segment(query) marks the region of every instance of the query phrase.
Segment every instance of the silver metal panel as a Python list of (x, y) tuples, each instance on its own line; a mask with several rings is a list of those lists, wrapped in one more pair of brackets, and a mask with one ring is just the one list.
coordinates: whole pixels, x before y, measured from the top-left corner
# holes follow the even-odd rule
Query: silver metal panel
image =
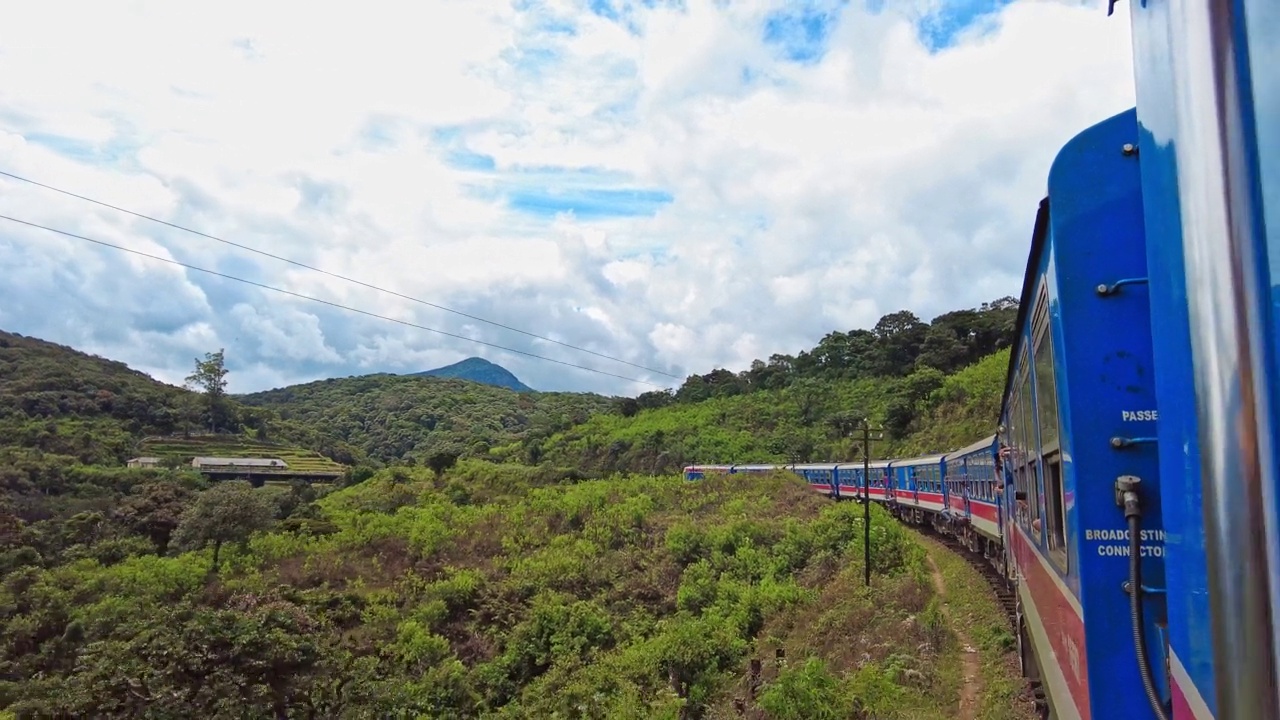
[(1259, 290), (1254, 168), (1250, 154), (1248, 102), (1241, 100), (1249, 91), (1239, 72), (1243, 49), (1236, 44), (1242, 20), (1234, 3), (1209, 0), (1169, 0), (1177, 94), (1177, 154), (1200, 437), (1215, 652), (1219, 719), (1280, 719), (1273, 609), (1278, 572), (1273, 494), (1277, 482), (1272, 451), (1273, 426), (1265, 348), (1268, 313)]

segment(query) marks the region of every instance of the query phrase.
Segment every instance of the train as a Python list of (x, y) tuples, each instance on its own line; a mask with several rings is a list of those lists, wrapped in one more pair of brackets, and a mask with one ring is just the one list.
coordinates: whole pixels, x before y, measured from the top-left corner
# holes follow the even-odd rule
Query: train
[(1139, 720), (1280, 719), (1280, 649), (1275, 622), (1280, 610), (1280, 75), (1280, 3), (1275, 0), (1130, 0), (1136, 105), (1079, 132), (1062, 146), (1048, 170), (1047, 192), (1036, 210), (1002, 405), (989, 436), (967, 447), (931, 456), (872, 461), (868, 479), (862, 463), (697, 465), (684, 468), (691, 481), (709, 474), (789, 470), (826, 495), (882, 503), (901, 518), (952, 533), (1000, 567), (1016, 590), (1017, 637), (1024, 673), (1040, 681), (1050, 718)]

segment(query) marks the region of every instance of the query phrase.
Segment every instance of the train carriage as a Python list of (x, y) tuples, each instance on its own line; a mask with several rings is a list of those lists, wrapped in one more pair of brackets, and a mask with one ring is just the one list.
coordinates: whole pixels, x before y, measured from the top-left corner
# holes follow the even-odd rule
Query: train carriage
[(894, 498), (901, 516), (914, 522), (923, 522), (927, 513), (939, 513), (945, 508), (945, 490), (942, 480), (944, 473), (943, 454), (935, 454), (924, 456), (892, 461), (889, 466), (889, 472), (892, 479)]
[(976, 550), (982, 545), (987, 554), (994, 553), (1001, 540), (996, 473), (998, 446), (997, 436), (993, 434), (966, 447), (948, 454), (944, 458), (946, 496), (947, 503), (945, 512), (959, 528), (958, 533), (970, 548)]
[(826, 463), (822, 464), (793, 464), (785, 467), (799, 475), (808, 483), (811, 489), (837, 499), (841, 496), (837, 480), (837, 464)]
[[(841, 466), (842, 474), (847, 470), (852, 482), (852, 486), (848, 492), (851, 496), (860, 499), (864, 496), (864, 490), (869, 493), (870, 499), (878, 501), (886, 501), (892, 497), (888, 471), (890, 462), (886, 460), (879, 460), (868, 463), (862, 462), (854, 462)], [(870, 470), (870, 482), (866, 481), (866, 470)]]
[(1183, 718), (1280, 718), (1280, 643), (1275, 626), (1280, 610), (1280, 513), (1276, 507), (1280, 491), (1280, 305), (1280, 5), (1273, 0), (1244, 0), (1213, 8), (1152, 3), (1132, 7), (1139, 128), (1137, 144), (1142, 168), (1149, 242), (1148, 255), (1159, 416), (1155, 434), (1161, 463), (1161, 497), (1167, 536), (1166, 558), (1172, 717)]
[[(1049, 191), (1036, 222), (1001, 415), (1000, 437), (1006, 454), (1005, 533), (1018, 573), (1019, 640), (1031, 674), (1042, 678), (1053, 713), (1060, 718), (1151, 717), (1152, 710), (1140, 690), (1148, 681), (1168, 699), (1163, 677), (1151, 677), (1151, 667), (1160, 667), (1164, 652), (1156, 628), (1164, 613), (1158, 593), (1142, 593), (1138, 618), (1120, 601), (1131, 575), (1128, 558), (1127, 517), (1115, 499), (1130, 491), (1141, 493), (1143, 530), (1155, 540), (1142, 546), (1142, 583), (1162, 588), (1159, 480), (1155, 450), (1149, 441), (1156, 416), (1147, 294), (1130, 279), (1146, 277), (1140, 178), (1136, 158), (1123, 150), (1137, 133), (1134, 111), (1128, 110), (1078, 134), (1059, 152), (1049, 174)], [(1135, 621), (1147, 658), (1138, 658), (1133, 641)]]

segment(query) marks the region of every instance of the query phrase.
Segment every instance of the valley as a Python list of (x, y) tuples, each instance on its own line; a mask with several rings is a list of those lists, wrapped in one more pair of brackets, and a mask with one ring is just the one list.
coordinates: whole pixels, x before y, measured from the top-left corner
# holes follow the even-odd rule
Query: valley
[[(951, 718), (963, 703), (994, 718), (1029, 718), (1007, 659), (1014, 638), (990, 616), (991, 599), (964, 590), (966, 569), (875, 506), (871, 526), (872, 586), (862, 587), (862, 507), (821, 498), (786, 474), (683, 481), (678, 470), (686, 462), (852, 457), (849, 421), (867, 415), (891, 429), (883, 453), (955, 443), (989, 419), (1008, 357), (998, 341), (927, 364), (931, 326), (898, 323), (895, 332), (832, 334), (813, 350), (744, 370), (691, 376), (677, 391), (622, 399), (576, 393), (520, 392), (455, 378), (379, 375), (325, 380), (248, 395), (217, 397), (159, 383), (122, 365), (32, 338), (0, 333), (0, 709), (0, 717), (351, 717), (384, 716), (528, 718)], [(280, 459), (296, 475), (253, 484), (199, 472), (192, 457)], [(974, 697), (967, 645), (981, 651), (981, 697)], [(1001, 309), (965, 316), (998, 326)], [(149, 467), (127, 467), (142, 456), (157, 460)]]

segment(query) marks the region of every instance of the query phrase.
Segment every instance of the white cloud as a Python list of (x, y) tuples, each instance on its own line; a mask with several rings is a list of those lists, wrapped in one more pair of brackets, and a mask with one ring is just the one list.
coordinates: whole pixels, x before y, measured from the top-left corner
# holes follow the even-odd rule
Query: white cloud
[[(578, 2), (271, 3), (227, 2), (201, 9), (156, 1), (121, 6), (86, 2), (19, 4), (0, 28), (0, 168), (469, 313), (680, 375), (807, 348), (829, 331), (872, 326), (879, 316), (906, 307), (924, 318), (1017, 292), (1035, 210), (1053, 155), (1072, 134), (1132, 104), (1128, 19), (1091, 3), (1020, 0), (940, 53), (926, 50), (913, 23), (946, 0), (896, 4), (876, 14), (850, 4), (829, 29), (821, 59), (799, 64), (763, 37), (766, 22), (785, 2), (630, 5), (623, 22), (595, 15)], [(0, 288), (0, 327), (107, 354), (179, 382), (196, 355), (226, 345), (236, 391), (353, 372), (420, 370), (477, 354), (502, 363), (534, 387), (633, 393), (648, 389), (140, 260), (0, 221), (0, 269), (14, 279)], [(679, 381), (587, 356), (0, 177), (0, 212), (435, 328), (665, 384)]]

